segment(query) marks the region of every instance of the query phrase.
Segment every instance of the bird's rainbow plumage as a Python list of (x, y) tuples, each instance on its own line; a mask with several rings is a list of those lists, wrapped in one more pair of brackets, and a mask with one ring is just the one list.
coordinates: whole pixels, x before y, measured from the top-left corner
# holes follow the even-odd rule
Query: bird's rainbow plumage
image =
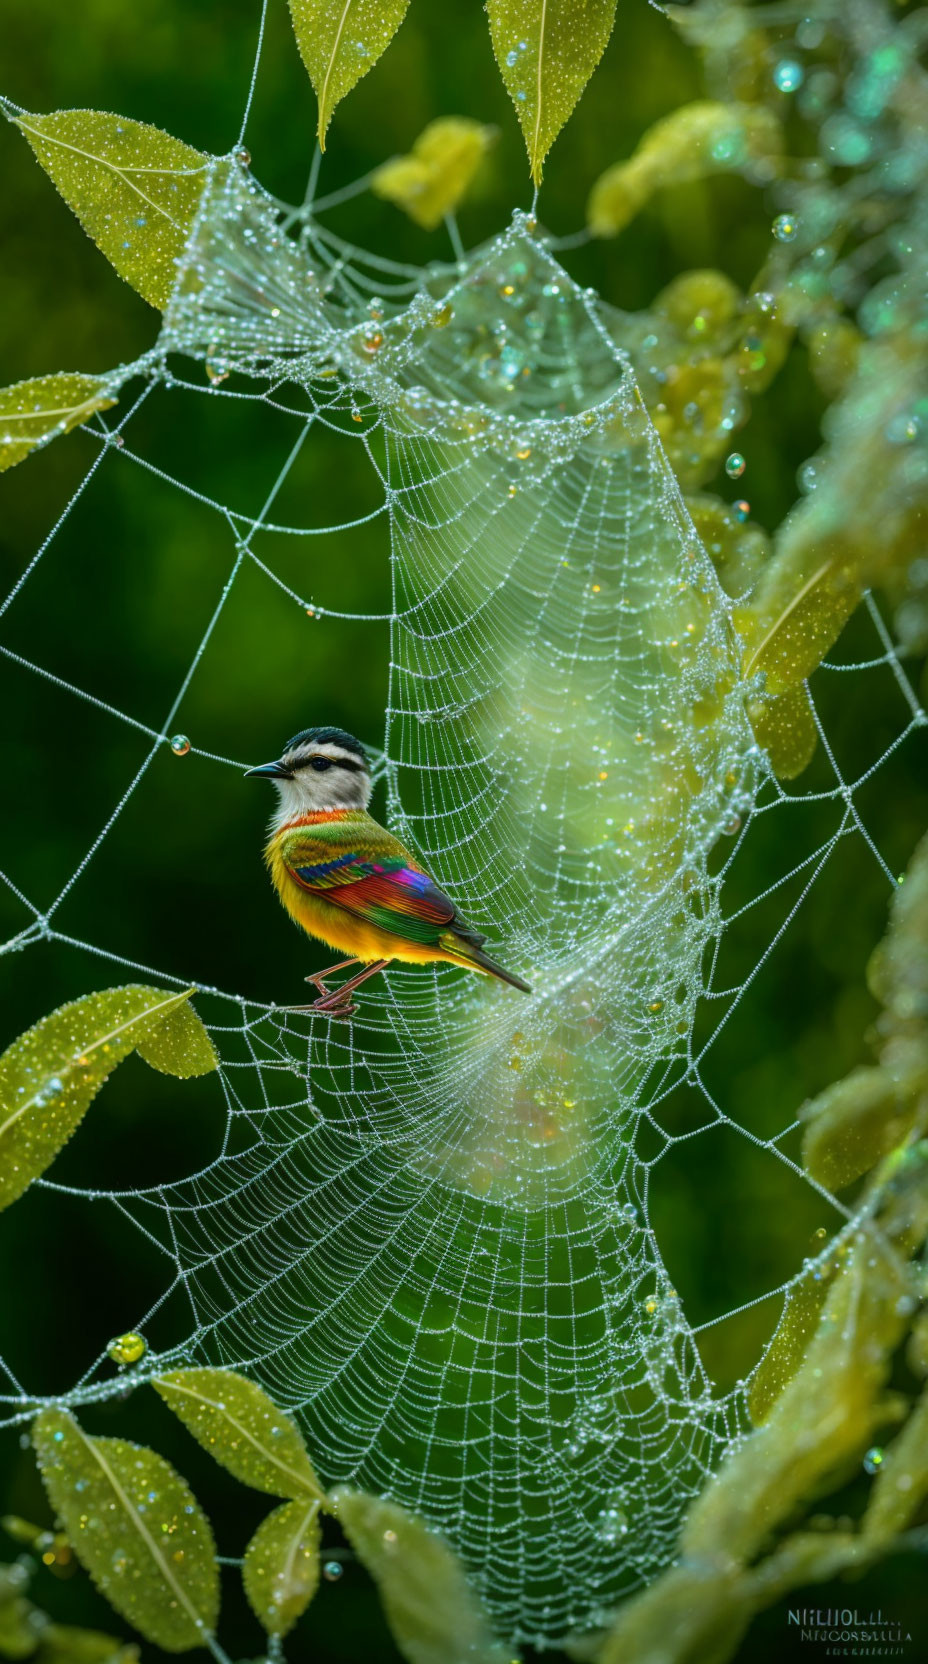
[(363, 963), (396, 959), (417, 964), (445, 960), (522, 985), (482, 952), (485, 938), (464, 920), (453, 903), (394, 837), (364, 810), (339, 809), (307, 812), (275, 829), (265, 851), (276, 889), (290, 916), (310, 934)]

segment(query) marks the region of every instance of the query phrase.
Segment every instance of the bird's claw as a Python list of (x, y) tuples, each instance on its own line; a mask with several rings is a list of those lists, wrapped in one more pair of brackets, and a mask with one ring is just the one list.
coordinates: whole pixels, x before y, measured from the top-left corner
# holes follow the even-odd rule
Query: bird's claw
[(315, 1002), (311, 1009), (315, 1012), (327, 1016), (332, 1020), (350, 1020), (356, 1013), (358, 1008), (350, 999), (342, 1000), (336, 995), (330, 995)]

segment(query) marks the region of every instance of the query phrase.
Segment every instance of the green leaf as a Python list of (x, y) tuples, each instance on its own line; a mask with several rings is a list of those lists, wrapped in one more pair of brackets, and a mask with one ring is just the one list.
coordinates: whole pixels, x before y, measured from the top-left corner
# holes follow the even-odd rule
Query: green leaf
[(132, 985), (93, 993), (56, 1010), (14, 1041), (0, 1059), (0, 1211), (17, 1198), (47, 1167), (77, 1127), (87, 1109), (113, 1068), (187, 1001), (193, 990), (171, 995), (160, 989)]
[(466, 192), (480, 164), (495, 139), (495, 129), (463, 117), (445, 117), (430, 123), (417, 138), (409, 155), (393, 158), (374, 171), (371, 180), (371, 190), (380, 197), (392, 201), (425, 229), (434, 229), (448, 213), (452, 213)]
[(37, 1634), (35, 1626), (36, 1610), (25, 1596), (24, 1591), (28, 1585), (28, 1575), (21, 1565), (0, 1565), (0, 1658), (14, 1660), (27, 1659), (35, 1653)]
[(864, 1538), (891, 1538), (908, 1527), (920, 1512), (928, 1490), (928, 1388), (925, 1388), (903, 1427), (888, 1447), (876, 1475), (869, 1502), (863, 1521)]
[(748, 713), (757, 742), (767, 752), (771, 767), (778, 779), (793, 779), (805, 769), (817, 749), (818, 733), (809, 695), (802, 682), (781, 694), (753, 699), (748, 703)]
[(905, 1076), (880, 1067), (859, 1067), (845, 1078), (829, 1087), (801, 1109), (800, 1118), (806, 1125), (802, 1147), (803, 1164), (812, 1177), (832, 1191), (841, 1190), (883, 1160), (890, 1152), (900, 1146), (917, 1119), (919, 1079), (912, 1080), (910, 1091)]
[(153, 1380), (155, 1388), (196, 1439), (222, 1465), (245, 1484), (274, 1495), (326, 1503), (326, 1495), (314, 1471), (298, 1427), (257, 1384), (230, 1370), (204, 1367), (172, 1372)]
[(318, 98), (318, 136), (320, 148), (324, 150), (326, 133), (335, 107), (380, 58), (402, 22), (410, 0), (289, 0), (290, 13), (299, 51)]
[(203, 1645), (206, 1634), (214, 1628), (219, 1609), (219, 1577), (210, 1525), (182, 1477), (156, 1452), (121, 1439), (88, 1437), (68, 1412), (54, 1408), (40, 1413), (33, 1426), (33, 1442), (49, 1499), (77, 1555), (104, 1596), (146, 1639), (172, 1653)]
[(35, 449), (42, 447), (58, 436), (87, 421), (95, 412), (109, 408), (116, 402), (115, 394), (121, 382), (96, 376), (62, 372), (20, 382), (0, 391), (0, 473), (19, 463)]
[(745, 678), (764, 672), (766, 693), (779, 695), (803, 682), (818, 665), (853, 612), (862, 594), (861, 576), (839, 541), (834, 552), (826, 552), (807, 576), (788, 561), (771, 561), (757, 600), (735, 611), (734, 623), (747, 645), (744, 666)]
[(699, 101), (681, 106), (648, 129), (631, 157), (610, 167), (595, 182), (588, 201), (587, 222), (595, 236), (611, 236), (621, 231), (658, 190), (665, 186), (684, 184), (721, 171), (740, 171), (757, 178), (759, 165), (761, 175), (768, 178), (778, 170), (782, 149), (782, 131), (775, 115), (760, 105)]
[(486, 0), (493, 48), (505, 86), (513, 101), (527, 147), (532, 178), (539, 185), (544, 161), (558, 133), (570, 116), (605, 49), (614, 25), (616, 0)]
[(34, 1664), (137, 1664), (139, 1654), (137, 1646), (101, 1632), (70, 1626), (52, 1624), (42, 1629), (40, 1648), (34, 1655)]
[(787, 1290), (780, 1320), (766, 1350), (751, 1379), (748, 1397), (748, 1408), (755, 1427), (763, 1424), (786, 1386), (799, 1370), (808, 1347), (818, 1327), (835, 1268), (831, 1266), (814, 1266)]
[(410, 1664), (507, 1664), (512, 1652), (494, 1639), (487, 1616), (467, 1582), (463, 1568), (444, 1540), (398, 1506), (365, 1493), (340, 1488), (332, 1494), (338, 1522), (361, 1561), (377, 1584), (386, 1618), (398, 1648)]
[(106, 112), (71, 110), (15, 118), (37, 157), (84, 228), (120, 274), (152, 305), (163, 310), (171, 296), (177, 276), (176, 263), (186, 248), (212, 159), (153, 126)]
[(140, 1056), (155, 1070), (184, 1079), (209, 1073), (218, 1067), (218, 1056), (204, 1025), (189, 1003), (181, 1004), (139, 1041), (136, 1048)]
[(260, 1525), (246, 1549), (243, 1565), (243, 1580), (247, 1598), (258, 1619), (270, 1635), (283, 1637), (307, 1608), (317, 1589), (320, 1575), (319, 1554), (321, 1538), (318, 1501), (288, 1501), (273, 1511)]

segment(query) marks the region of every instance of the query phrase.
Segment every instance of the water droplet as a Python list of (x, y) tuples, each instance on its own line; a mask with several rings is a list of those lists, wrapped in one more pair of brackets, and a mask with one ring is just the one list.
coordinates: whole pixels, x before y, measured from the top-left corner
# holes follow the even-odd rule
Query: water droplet
[(793, 92), (801, 86), (804, 79), (804, 71), (802, 66), (798, 61), (791, 59), (781, 59), (773, 71), (773, 79), (778, 90), (787, 93)]
[(515, 49), (511, 49), (506, 56), (506, 63), (508, 67), (512, 67), (518, 62), (518, 54)]
[(722, 830), (725, 835), (730, 836), (736, 835), (741, 828), (742, 823), (740, 815), (734, 814), (730, 818), (723, 826)]
[(872, 1446), (865, 1454), (863, 1458), (863, 1466), (866, 1473), (872, 1476), (878, 1472), (883, 1463), (884, 1453), (882, 1447)]
[(113, 1553), (110, 1564), (111, 1570), (115, 1576), (120, 1577), (124, 1575), (129, 1566), (129, 1557), (124, 1549), (118, 1549)]
[(819, 464), (813, 459), (809, 459), (797, 470), (797, 481), (801, 491), (808, 494), (817, 488), (820, 482), (821, 469)]
[(600, 1541), (608, 1545), (616, 1545), (628, 1531), (628, 1517), (624, 1508), (617, 1499), (601, 1510), (596, 1520), (595, 1534)]
[(742, 499), (735, 502), (733, 506), (735, 517), (739, 523), (743, 523), (747, 521), (750, 515), (750, 504), (746, 499)]
[(365, 351), (372, 354), (378, 351), (382, 347), (384, 339), (382, 332), (378, 330), (371, 330), (364, 336), (363, 341)]
[(447, 326), (453, 315), (453, 310), (450, 304), (445, 304), (433, 314), (430, 320), (432, 327), (437, 328), (443, 328)]
[(107, 1347), (107, 1353), (111, 1360), (121, 1365), (130, 1365), (139, 1361), (144, 1355), (147, 1350), (147, 1343), (142, 1335), (136, 1332), (130, 1331), (119, 1336), (110, 1341)]
[(906, 445), (912, 443), (918, 438), (921, 425), (917, 416), (907, 412), (899, 412), (888, 423), (885, 430), (885, 436), (888, 442), (894, 445)]
[(744, 456), (738, 452), (732, 452), (726, 459), (724, 466), (726, 475), (733, 480), (739, 478), (745, 473), (746, 463)]
[(790, 243), (794, 241), (798, 233), (799, 227), (799, 220), (795, 214), (786, 212), (777, 216), (773, 223), (772, 229), (774, 238), (781, 243)]
[(176, 734), (170, 738), (170, 747), (174, 755), (181, 757), (189, 753), (191, 747), (191, 743), (188, 737), (183, 734)]
[(250, 166), (251, 160), (251, 154), (246, 148), (242, 147), (236, 152), (237, 160), (245, 167)]
[(322, 1572), (324, 1579), (330, 1582), (336, 1582), (343, 1576), (344, 1568), (338, 1561), (332, 1560), (328, 1560), (323, 1565)]
[(382, 1541), (385, 1551), (392, 1554), (396, 1552), (398, 1545), (398, 1537), (396, 1531), (388, 1528), (382, 1533)]

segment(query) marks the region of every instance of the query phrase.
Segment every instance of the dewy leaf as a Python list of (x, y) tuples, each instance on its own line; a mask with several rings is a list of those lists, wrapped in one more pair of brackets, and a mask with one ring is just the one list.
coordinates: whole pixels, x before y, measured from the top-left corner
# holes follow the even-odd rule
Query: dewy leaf
[(587, 205), (588, 226), (595, 236), (612, 236), (621, 231), (660, 187), (691, 182), (708, 174), (724, 171), (742, 171), (767, 178), (777, 170), (782, 147), (782, 132), (776, 117), (762, 106), (699, 101), (682, 106), (653, 125), (642, 138), (631, 157), (610, 167), (595, 182)]
[(843, 558), (843, 550), (827, 553), (806, 576), (771, 562), (765, 589), (756, 602), (735, 612), (735, 624), (747, 643), (744, 667), (745, 677), (764, 671), (768, 694), (781, 694), (807, 678), (836, 639), (861, 597), (861, 579), (851, 560)]
[(753, 1423), (758, 1427), (766, 1420), (772, 1407), (788, 1383), (798, 1371), (808, 1345), (817, 1327), (834, 1272), (834, 1266), (814, 1265), (787, 1291), (780, 1320), (768, 1346), (751, 1380), (748, 1396), (748, 1407)]
[(920, 1511), (928, 1490), (928, 1388), (925, 1388), (902, 1429), (888, 1447), (876, 1475), (870, 1500), (863, 1521), (864, 1538), (891, 1537), (905, 1529)]
[(434, 229), (460, 202), (495, 137), (495, 129), (463, 117), (445, 117), (430, 123), (416, 140), (409, 155), (393, 158), (374, 171), (370, 186), (375, 194), (398, 205), (424, 229)]
[(380, 58), (402, 22), (410, 0), (288, 0), (298, 48), (318, 98), (318, 137), (320, 146), (324, 151), (326, 133), (335, 107)]
[(386, 1618), (397, 1646), (411, 1664), (505, 1664), (512, 1654), (493, 1638), (487, 1616), (467, 1582), (463, 1568), (445, 1542), (397, 1505), (364, 1493), (341, 1488), (333, 1494), (337, 1518), (352, 1547), (377, 1584)]
[(904, 1083), (882, 1067), (860, 1067), (819, 1095), (799, 1111), (806, 1128), (802, 1148), (803, 1164), (812, 1177), (834, 1192), (848, 1185), (877, 1164), (900, 1145), (915, 1122), (917, 1110), (917, 1083), (909, 1093)]
[(258, 1619), (270, 1635), (283, 1637), (303, 1613), (316, 1592), (320, 1577), (319, 1551), (321, 1538), (318, 1501), (288, 1501), (272, 1512), (257, 1529), (246, 1550), (243, 1565), (243, 1580), (247, 1598)]
[(38, 1651), (29, 1655), (35, 1664), (138, 1664), (139, 1650), (137, 1646), (101, 1632), (71, 1626), (45, 1623), (41, 1629), (41, 1639)]
[(164, 309), (176, 282), (178, 258), (182, 255), (198, 209), (212, 159), (153, 126), (106, 112), (71, 110), (40, 115), (26, 114), (15, 118), (39, 160), (87, 232), (118, 272), (153, 306)]
[(91, 1102), (116, 1064), (187, 1001), (192, 990), (170, 995), (161, 989), (133, 985), (93, 993), (59, 1008), (14, 1041), (0, 1059), (0, 1211), (17, 1198), (48, 1165), (77, 1127)]
[(758, 744), (767, 752), (774, 774), (780, 779), (793, 779), (806, 768), (817, 747), (818, 733), (809, 695), (804, 685), (800, 683), (781, 694), (752, 700), (748, 703), (748, 713)]
[(139, 1054), (149, 1065), (157, 1070), (183, 1079), (211, 1072), (218, 1067), (218, 1057), (204, 1024), (188, 1002), (177, 1007), (139, 1041), (136, 1048)]
[(203, 1645), (205, 1634), (214, 1628), (219, 1608), (219, 1577), (210, 1525), (182, 1477), (154, 1451), (116, 1438), (89, 1438), (66, 1410), (52, 1409), (40, 1413), (33, 1426), (33, 1443), (50, 1502), (78, 1556), (105, 1597), (146, 1639), (172, 1653)]
[(0, 391), (0, 473), (20, 462), (35, 449), (88, 420), (96, 412), (109, 408), (116, 402), (115, 394), (121, 382), (97, 376), (63, 372), (19, 382)]
[(570, 116), (607, 45), (615, 20), (616, 0), (486, 0), (493, 48), (505, 86), (513, 101), (525, 139), (533, 181), (537, 185), (541, 179), (544, 160), (554, 140)]
[(157, 1391), (207, 1451), (242, 1482), (269, 1494), (326, 1503), (326, 1495), (315, 1473), (297, 1425), (275, 1405), (261, 1387), (244, 1377), (226, 1369), (205, 1367), (171, 1372), (153, 1381)]

